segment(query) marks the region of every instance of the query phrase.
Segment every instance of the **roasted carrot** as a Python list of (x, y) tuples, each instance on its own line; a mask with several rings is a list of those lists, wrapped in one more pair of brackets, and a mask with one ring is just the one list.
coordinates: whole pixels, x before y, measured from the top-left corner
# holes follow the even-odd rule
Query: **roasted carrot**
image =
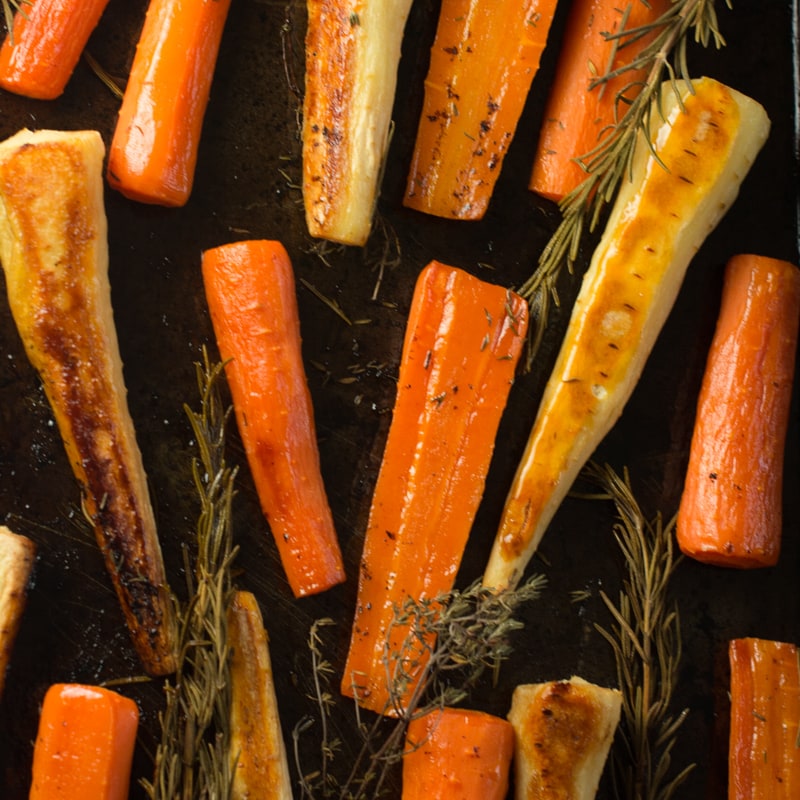
[(54, 99), (62, 94), (89, 38), (108, 4), (108, 0), (34, 0), (34, 2), (22, 4), (14, 16), (12, 28), (8, 33), (0, 50), (0, 86), (8, 91), (36, 99)]
[(514, 735), (511, 723), (501, 718), (481, 711), (443, 708), (413, 719), (408, 726), (402, 769), (402, 800), (505, 800), (508, 791), (510, 766), (514, 748)]
[(292, 787), (278, 709), (267, 635), (257, 600), (250, 592), (236, 591), (228, 610), (228, 644), (230, 648), (230, 676), (231, 700), (229, 754), (233, 777), (231, 800), (244, 800), (262, 798), (266, 800), (292, 800)]
[(794, 644), (754, 638), (733, 639), (729, 644), (731, 714), (729, 753), (728, 800), (788, 800), (800, 797), (800, 748), (797, 743), (800, 732), (800, 665), (798, 649)]
[(40, 376), (74, 474), (80, 485), (83, 510), (93, 529), (122, 608), (135, 647), (145, 669), (152, 674), (168, 674), (176, 669), (177, 629), (173, 598), (169, 589), (144, 466), (129, 408), (111, 300), (108, 272), (107, 222), (103, 202), (103, 142), (98, 131), (22, 131), (0, 144), (0, 258), (5, 275), (10, 309), (28, 358)]
[[(638, 54), (652, 41), (655, 32), (645, 33), (638, 29), (657, 19), (670, 8), (673, 0), (627, 0), (619, 4), (602, 0), (575, 0), (571, 5), (555, 74), (544, 113), (529, 188), (544, 197), (558, 202), (586, 178), (587, 172), (580, 159), (599, 146), (604, 136), (625, 112), (629, 103), (638, 94), (645, 71), (632, 68), (590, 89), (596, 78), (633, 64)], [(620, 35), (622, 29), (632, 32), (630, 36)]]
[(183, 206), (188, 200), (192, 190), (201, 134), (219, 49), (231, 0), (151, 0), (128, 79), (109, 153), (107, 176), (109, 184), (127, 197), (141, 202), (176, 207)]
[(343, 694), (356, 697), (360, 704), (379, 713), (394, 713), (405, 698), (396, 698), (386, 674), (398, 670), (410, 673), (409, 693), (418, 677), (416, 654), (401, 653), (409, 626), (393, 623), (394, 611), (410, 599), (432, 598), (452, 588), (475, 513), (480, 502), (497, 431), (527, 329), (527, 306), (518, 295), (434, 260), (421, 272), (416, 285), (405, 335), (392, 420), (373, 497), (360, 567), (357, 603), (348, 656), (342, 682)]
[(583, 280), (553, 372), (548, 381), (526, 448), (509, 492), (483, 583), (497, 589), (515, 585), (577, 474), (621, 414), (639, 378), (651, 350), (678, 293), (690, 259), (736, 197), (740, 184), (767, 137), (770, 122), (760, 104), (713, 80), (705, 78), (678, 89), (667, 83), (662, 87), (662, 114), (654, 112), (649, 144), (643, 132), (635, 150), (631, 176), (622, 183), (606, 227)]
[(102, 687), (77, 684), (56, 684), (49, 688), (44, 699), (34, 751), (30, 800), (126, 800), (129, 793), (131, 768), (139, 717), (138, 707), (134, 701)]
[(312, 236), (355, 246), (364, 246), (371, 230), (384, 163), (389, 145), (391, 116), (395, 93), (403, 33), (412, 0), (307, 0), (306, 64), (302, 140), (303, 164), (303, 195), (307, 229)]
[(800, 319), (800, 269), (788, 262), (757, 255), (737, 255), (727, 265), (717, 326), (708, 356), (699, 398), (686, 476), (677, 523), (677, 539), (682, 552), (704, 562), (731, 567), (750, 568), (776, 565), (779, 558), (782, 528), (783, 463)]
[(220, 353), (225, 362), (236, 418), (261, 506), (273, 533), (288, 581), (296, 597), (322, 592), (345, 579), (343, 563), (321, 473), (312, 402), (302, 359), (300, 326), (292, 265), (284, 247), (277, 241), (254, 240), (228, 244), (206, 251), (201, 260), (206, 297)]
[(444, 218), (476, 220), (484, 216), (546, 44), (556, 6), (556, 0), (443, 0), (425, 86), (424, 100), (403, 203), (408, 207)]

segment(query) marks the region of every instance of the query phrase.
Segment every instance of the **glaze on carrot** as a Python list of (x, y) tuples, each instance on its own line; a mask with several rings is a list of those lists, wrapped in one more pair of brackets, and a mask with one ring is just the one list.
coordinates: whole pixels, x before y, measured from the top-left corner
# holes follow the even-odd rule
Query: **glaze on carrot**
[(443, 0), (425, 88), (424, 101), (403, 205), (429, 214), (452, 219), (478, 220), (484, 216), (545, 47), (556, 6), (556, 0)]
[[(623, 28), (629, 32), (655, 20), (670, 8), (672, 0), (625, 0), (619, 3), (602, 0), (575, 0), (571, 6), (554, 78), (544, 113), (529, 188), (544, 197), (558, 202), (587, 177), (586, 168), (578, 161), (600, 145), (604, 136), (627, 109), (627, 105), (638, 93), (646, 71), (633, 69), (610, 79), (603, 86), (589, 87), (597, 78), (634, 62), (636, 56), (652, 41), (653, 33), (630, 39), (609, 39), (606, 34), (619, 32)], [(621, 92), (626, 101), (617, 102)]]
[(91, 34), (108, 4), (108, 0), (33, 0), (33, 3), (24, 3), (14, 15), (12, 29), (7, 35), (0, 50), (0, 86), (10, 92), (36, 99), (53, 100), (62, 94), (70, 78)]
[(292, 265), (284, 247), (277, 241), (253, 240), (223, 245), (203, 253), (202, 268), (206, 297), (220, 353), (224, 361), (238, 426), (261, 506), (272, 530), (289, 584), (297, 597), (321, 592), (345, 580), (343, 563), (321, 473), (313, 409), (302, 358), (300, 326)]
[(107, 178), (110, 185), (128, 198), (145, 203), (176, 207), (183, 206), (191, 195), (203, 122), (230, 0), (151, 0), (133, 61), (109, 152)]
[(800, 666), (798, 650), (794, 644), (754, 638), (733, 639), (729, 644), (731, 715), (729, 751), (728, 800), (789, 800), (800, 797), (800, 749), (798, 742), (800, 727)]
[(412, 673), (409, 692), (417, 679), (418, 667), (386, 656), (399, 654), (409, 630), (407, 625), (392, 625), (394, 612), (409, 599), (433, 598), (452, 588), (475, 513), (481, 499), (499, 421), (506, 402), (527, 329), (527, 306), (521, 297), (503, 288), (483, 281), (463, 271), (434, 261), (421, 272), (416, 284), (405, 335), (392, 420), (373, 497), (360, 567), (358, 593), (349, 651), (342, 681), (342, 692), (377, 713), (395, 713), (387, 674), (396, 666)]
[(76, 684), (55, 684), (48, 689), (43, 703), (34, 751), (30, 800), (126, 800), (129, 793), (131, 767), (140, 713), (135, 702), (117, 693), (101, 687)]
[(408, 726), (402, 771), (402, 800), (505, 800), (508, 791), (510, 766), (514, 750), (514, 730), (507, 720), (480, 711), (451, 708), (443, 708), (413, 719)]
[(782, 534), (783, 467), (800, 318), (800, 270), (789, 262), (758, 255), (737, 255), (726, 266), (721, 306), (700, 392), (687, 472), (677, 520), (677, 539), (682, 552), (700, 561), (728, 567), (749, 568), (772, 566), (778, 562)]

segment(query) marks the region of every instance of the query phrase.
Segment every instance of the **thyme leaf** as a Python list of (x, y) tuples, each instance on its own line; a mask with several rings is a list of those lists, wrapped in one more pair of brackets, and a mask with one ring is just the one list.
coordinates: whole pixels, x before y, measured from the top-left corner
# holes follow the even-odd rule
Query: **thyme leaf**
[[(649, 131), (654, 115), (659, 114), (664, 80), (676, 84), (681, 81), (690, 85), (687, 51), (690, 38), (705, 47), (713, 42), (718, 49), (725, 44), (719, 29), (715, 0), (674, 0), (669, 9), (656, 20), (636, 28), (625, 28), (626, 13), (619, 31), (604, 34), (618, 51), (647, 34), (653, 36), (651, 42), (629, 63), (615, 70), (607, 70), (592, 81), (589, 88), (602, 91), (608, 82), (634, 70), (644, 70), (647, 76), (640, 82), (627, 84), (615, 95), (615, 107), (628, 109), (609, 129), (595, 148), (577, 159), (586, 172), (586, 178), (559, 203), (561, 221), (540, 255), (536, 268), (518, 292), (530, 303), (531, 319), (528, 358), (529, 365), (541, 343), (552, 303), (558, 306), (557, 282), (565, 265), (571, 273), (585, 233), (595, 231), (607, 203), (612, 201), (623, 178), (630, 174), (636, 142), (640, 132), (651, 146)], [(634, 88), (639, 91), (634, 98), (630, 96)], [(730, 9), (731, 0), (723, 0)]]

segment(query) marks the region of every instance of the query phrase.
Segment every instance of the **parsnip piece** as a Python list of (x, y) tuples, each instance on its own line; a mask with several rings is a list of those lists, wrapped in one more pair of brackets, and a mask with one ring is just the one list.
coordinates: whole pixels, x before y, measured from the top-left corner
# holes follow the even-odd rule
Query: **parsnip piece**
[(256, 598), (250, 592), (236, 591), (228, 613), (228, 640), (231, 651), (231, 717), (229, 750), (233, 774), (232, 800), (292, 800), (292, 789), (286, 751), (282, 735), (268, 644), (268, 638)]
[(36, 549), (34, 542), (24, 536), (16, 534), (4, 526), (0, 526), (0, 696), (2, 696), (6, 674), (14, 642), (20, 626), (22, 614), (26, 603), (27, 588), (35, 557)]
[(741, 184), (768, 135), (770, 124), (765, 111), (757, 102), (713, 80), (706, 78), (695, 80), (693, 95), (682, 82), (680, 100), (669, 83), (663, 87), (663, 117), (654, 111), (651, 140), (658, 157), (640, 136), (630, 179), (623, 182), (606, 227), (584, 279), (552, 375), (548, 381), (530, 437), (506, 502), (483, 582), (496, 589), (516, 585), (556, 511), (586, 461), (622, 413), (678, 293), (690, 260), (733, 202)]
[(121, 604), (135, 647), (147, 672), (165, 675), (175, 670), (176, 626), (173, 603), (166, 579), (141, 457), (128, 407), (108, 282), (108, 255), (102, 172), (104, 147), (98, 132), (22, 131), (0, 144), (0, 257), (5, 273), (10, 308), (29, 359), (41, 377), (71, 465), (81, 487), (84, 510), (92, 525)]
[(520, 685), (515, 689), (508, 718), (515, 732), (515, 800), (589, 800), (595, 796), (621, 712), (621, 695), (618, 690), (600, 687), (576, 676), (565, 681)]
[(307, 226), (312, 236), (350, 245), (364, 246), (370, 233), (389, 136), (403, 33), (412, 0), (307, 0), (308, 20), (306, 38), (306, 68), (303, 116), (303, 193)]

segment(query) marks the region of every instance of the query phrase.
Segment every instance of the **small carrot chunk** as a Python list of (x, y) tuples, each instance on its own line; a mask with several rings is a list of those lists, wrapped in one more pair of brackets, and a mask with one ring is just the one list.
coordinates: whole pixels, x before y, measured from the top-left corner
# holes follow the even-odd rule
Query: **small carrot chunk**
[(133, 754), (139, 718), (138, 708), (135, 702), (115, 692), (99, 687), (76, 684), (57, 684), (50, 687), (45, 695), (33, 757), (33, 777), (29, 800), (124, 800), (128, 797)]

